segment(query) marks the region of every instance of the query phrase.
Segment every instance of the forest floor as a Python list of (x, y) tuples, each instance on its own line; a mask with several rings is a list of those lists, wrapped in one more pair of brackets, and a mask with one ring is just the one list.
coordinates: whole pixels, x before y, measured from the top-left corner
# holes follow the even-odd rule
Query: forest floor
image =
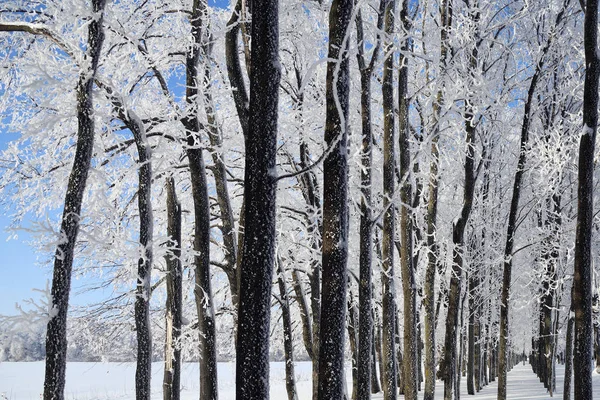
[[(68, 363), (66, 396), (66, 400), (97, 400), (112, 399), (127, 400), (135, 398), (133, 380), (135, 368), (134, 363), (74, 363)], [(5, 362), (0, 364), (0, 400), (38, 400), (42, 391), (44, 371), (44, 362)], [(549, 395), (532, 371), (530, 366), (519, 364), (508, 374), (508, 398), (513, 400), (548, 399), (562, 399), (564, 366), (557, 365), (557, 390), (553, 398)], [(196, 363), (185, 363), (182, 375), (182, 400), (196, 400), (198, 395), (198, 367)], [(220, 400), (233, 400), (235, 396), (234, 362), (219, 364), (219, 378)], [(271, 366), (271, 400), (283, 400), (287, 398), (285, 390), (285, 376), (283, 363), (273, 362)], [(297, 362), (296, 367), (297, 385), (299, 400), (309, 400), (311, 391), (311, 364), (306, 362)], [(474, 396), (467, 395), (466, 378), (461, 380), (461, 399), (486, 400), (496, 399), (497, 382), (493, 382)], [(152, 399), (162, 399), (161, 382), (162, 384), (163, 363), (153, 363)], [(595, 373), (593, 377), (595, 397), (600, 398), (600, 375)], [(443, 386), (439, 381), (436, 390), (436, 399), (443, 399)], [(377, 394), (372, 399), (380, 399), (383, 395)], [(346, 377), (350, 377), (349, 370)]]

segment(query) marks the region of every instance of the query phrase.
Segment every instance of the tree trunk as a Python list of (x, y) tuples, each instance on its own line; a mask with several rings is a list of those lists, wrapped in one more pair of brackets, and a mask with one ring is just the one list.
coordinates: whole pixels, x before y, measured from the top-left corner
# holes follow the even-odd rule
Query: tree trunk
[(570, 400), (571, 386), (572, 377), (573, 373), (572, 369), (573, 363), (573, 342), (574, 314), (571, 308), (568, 318), (567, 330), (566, 335), (565, 358), (565, 370), (564, 381), (563, 396), (563, 400)]
[(167, 290), (166, 313), (165, 367), (163, 385), (163, 400), (180, 400), (181, 354), (181, 347), (179, 341), (181, 336), (182, 318), (182, 281), (181, 248), (181, 207), (176, 194), (174, 178), (170, 177), (166, 179), (167, 205), (167, 234), (170, 240), (169, 245), (171, 250), (166, 257), (167, 270), (166, 283)]
[[(412, 200), (411, 162), (410, 145), (408, 77), (408, 59), (406, 55), (409, 51), (410, 39), (406, 38), (402, 44), (399, 59), (398, 89), (399, 113), (398, 117), (401, 189), (400, 226), (401, 249), (400, 253), (404, 312), (404, 335), (403, 339), (404, 357), (402, 365), (404, 378), (404, 399), (416, 400), (418, 395), (419, 366), (418, 349), (420, 338), (417, 334), (417, 323), (418, 325), (416, 298), (417, 287), (415, 275), (413, 248), (413, 216), (410, 207)], [(408, 18), (408, 0), (403, 0), (400, 15), (401, 22), (405, 32), (410, 32), (411, 24)]]
[[(372, 369), (374, 365), (373, 338), (372, 280), (373, 228), (371, 199), (372, 191), (372, 149), (373, 145), (371, 99), (371, 82), (374, 64), (378, 57), (381, 40), (379, 35), (370, 61), (367, 65), (364, 55), (364, 36), (361, 10), (359, 10), (356, 17), (357, 39), (358, 50), (357, 57), (360, 71), (361, 87), (361, 111), (362, 133), (361, 166), (361, 202), (359, 268), (359, 326), (357, 372), (357, 388), (356, 399), (361, 400), (368, 400), (373, 390), (376, 390), (371, 386), (377, 381), (377, 389), (374, 393), (379, 392), (379, 385), (376, 378), (376, 371)], [(381, 0), (377, 26), (381, 30), (383, 23), (385, 0)]]
[(277, 275), (280, 298), (280, 304), (281, 308), (284, 338), (285, 367), (286, 381), (286, 389), (288, 397), (288, 400), (298, 400), (296, 388), (294, 366), (293, 343), (293, 335), (291, 318), (290, 305), (287, 288), (285, 273), (283, 269), (281, 260), (278, 260), (277, 265)]
[(358, 322), (359, 314), (358, 309), (354, 301), (354, 297), (351, 290), (349, 291), (348, 302), (348, 330), (350, 347), (352, 358), (351, 368), (352, 372), (352, 400), (357, 400), (358, 390)]
[(269, 398), (269, 339), (271, 287), (275, 246), (276, 162), (278, 98), (281, 71), (279, 67), (279, 41), (278, 2), (274, 0), (253, 0), (252, 45), (251, 53), (252, 63), (262, 67), (251, 69), (250, 92), (249, 128), (245, 143), (246, 154), (244, 199), (245, 207), (244, 234), (240, 276), (236, 366), (236, 399), (241, 400), (260, 400)]
[[(382, 332), (384, 368), (383, 374), (384, 378), (383, 392), (385, 400), (395, 400), (397, 395), (397, 363), (394, 343), (396, 334), (395, 327), (396, 309), (394, 280), (395, 276), (394, 269), (395, 212), (393, 200), (396, 162), (395, 153), (394, 120), (393, 60), (394, 54), (392, 47), (391, 37), (387, 37), (383, 54), (387, 54), (383, 66), (383, 81), (382, 86), (383, 108), (383, 207), (385, 211), (383, 217), (382, 250), (382, 272), (381, 276), (382, 292)], [(394, 29), (395, 0), (391, 0), (386, 4), (385, 15), (385, 35), (391, 35)]]
[[(453, 257), (452, 272), (450, 284), (448, 312), (446, 322), (444, 368), (444, 400), (451, 400), (453, 385), (457, 371), (455, 369), (457, 328), (459, 323), (458, 316), (460, 309), (461, 278), (463, 267), (464, 235), (471, 211), (473, 202), (475, 183), (474, 154), (475, 128), (475, 116), (472, 107), (467, 104), (465, 112), (466, 138), (465, 177), (463, 200), (463, 205), (460, 216), (453, 224)], [(474, 50), (475, 56), (476, 61), (476, 50)]]
[(60, 241), (55, 254), (51, 293), (53, 301), (52, 309), (56, 313), (49, 319), (46, 336), (46, 358), (43, 400), (64, 400), (67, 344), (67, 318), (73, 261), (79, 226), (82, 203), (93, 151), (94, 133), (93, 106), (92, 92), (94, 79), (98, 66), (104, 35), (102, 28), (105, 0), (92, 0), (93, 12), (99, 17), (88, 24), (88, 45), (86, 57), (89, 61), (89, 70), (81, 70), (77, 86), (77, 110), (78, 126), (76, 150), (65, 196), (64, 208), (61, 222)]
[(188, 158), (192, 187), (192, 192), (194, 207), (194, 252), (195, 284), (194, 291), (196, 307), (198, 317), (200, 357), (200, 397), (209, 400), (218, 400), (216, 349), (215, 321), (211, 286), (210, 267), (210, 206), (208, 196), (206, 172), (199, 134), (201, 130), (201, 126), (198, 113), (194, 106), (200, 93), (199, 62), (203, 51), (206, 55), (206, 50), (203, 46), (203, 36), (206, 22), (206, 2), (196, 0), (193, 4), (191, 19), (191, 32), (194, 44), (186, 56), (186, 101), (188, 108), (188, 113), (182, 121), (186, 130), (187, 144), (186, 152)]
[[(436, 342), (435, 337), (436, 323), (435, 300), (435, 281), (436, 271), (439, 266), (438, 253), (438, 246), (436, 237), (437, 227), (437, 221), (439, 165), (439, 151), (438, 146), (440, 127), (441, 108), (443, 101), (443, 93), (441, 87), (437, 94), (437, 101), (433, 104), (434, 118), (434, 129), (431, 140), (431, 157), (429, 177), (429, 195), (427, 213), (427, 236), (428, 258), (424, 286), (425, 332), (425, 377), (424, 400), (434, 400), (436, 373)], [(446, 67), (447, 61), (449, 28), (451, 27), (451, 20), (448, 9), (452, 0), (443, 0), (440, 6), (440, 70)]]
[(322, 279), (321, 318), (328, 323), (320, 325), (319, 373), (318, 400), (342, 399), (345, 391), (344, 370), (344, 336), (346, 313), (347, 265), (348, 249), (348, 174), (347, 145), (349, 110), (349, 78), (348, 41), (344, 41), (350, 25), (353, 5), (353, 0), (333, 0), (329, 15), (329, 37), (328, 60), (335, 60), (327, 62), (326, 99), (326, 116), (325, 139), (327, 146), (331, 150), (323, 162), (324, 179), (323, 190)]
[(597, 34), (598, 20), (598, 0), (591, 0), (586, 2), (584, 29), (584, 43), (586, 68), (584, 89), (583, 108), (583, 133), (580, 138), (578, 178), (578, 204), (572, 301), (575, 316), (574, 337), (574, 374), (577, 378), (574, 383), (574, 400), (593, 400), (592, 377), (593, 340), (592, 307), (592, 267), (591, 246), (593, 219), (594, 154), (598, 120), (598, 93), (600, 69), (598, 54)]

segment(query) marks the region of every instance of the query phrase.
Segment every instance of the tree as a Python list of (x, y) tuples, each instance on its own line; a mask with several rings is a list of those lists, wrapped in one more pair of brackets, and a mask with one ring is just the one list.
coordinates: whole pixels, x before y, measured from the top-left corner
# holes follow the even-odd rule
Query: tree
[[(60, 243), (56, 249), (51, 293), (53, 301), (46, 336), (46, 355), (47, 359), (44, 386), (44, 400), (60, 400), (64, 398), (67, 344), (67, 316), (74, 254), (79, 228), (80, 217), (84, 193), (91, 163), (94, 139), (93, 101), (92, 94), (94, 79), (98, 67), (104, 36), (102, 25), (104, 16), (105, 0), (92, 0), (92, 14), (97, 15), (88, 26), (88, 46), (84, 60), (86, 64), (80, 66), (80, 74), (77, 86), (77, 113), (78, 123), (77, 146), (66, 194), (61, 225)], [(22, 31), (37, 34), (48, 34), (42, 29), (38, 30), (29, 28), (25, 25), (9, 26), (0, 26), (0, 31)]]
[(181, 356), (181, 347), (180, 343), (182, 324), (182, 281), (181, 248), (181, 205), (177, 198), (174, 178), (169, 176), (166, 180), (168, 224), (168, 236), (170, 237), (172, 250), (166, 257), (167, 269), (166, 331), (165, 348), (165, 367), (163, 385), (163, 400), (180, 400)]
[[(357, 38), (358, 46), (357, 59), (359, 67), (361, 84), (361, 115), (362, 129), (361, 178), (361, 203), (359, 264), (359, 324), (358, 331), (357, 384), (358, 388), (356, 398), (360, 400), (370, 400), (372, 385), (371, 360), (374, 356), (373, 347), (373, 324), (372, 261), (373, 239), (372, 200), (372, 161), (373, 143), (371, 97), (371, 82), (375, 65), (380, 53), (381, 35), (377, 35), (376, 44), (368, 64), (365, 58), (365, 37), (361, 10), (358, 10), (356, 20)], [(381, 0), (377, 20), (377, 29), (381, 31), (384, 19), (386, 0)]]
[(328, 153), (323, 162), (323, 213), (321, 319), (328, 322), (320, 326), (319, 371), (318, 400), (342, 399), (345, 392), (344, 369), (344, 332), (346, 320), (346, 302), (348, 239), (348, 206), (347, 202), (348, 182), (347, 146), (349, 106), (349, 87), (350, 83), (348, 51), (349, 44), (348, 40), (353, 4), (353, 0), (334, 0), (329, 11), (329, 38), (326, 89), (326, 114), (325, 137)]
[(200, 352), (200, 377), (201, 399), (218, 400), (215, 321), (211, 286), (210, 265), (210, 207), (208, 197), (207, 179), (202, 147), (199, 135), (201, 126), (197, 104), (201, 83), (199, 65), (201, 56), (208, 56), (207, 46), (204, 42), (208, 36), (206, 32), (208, 23), (207, 19), (206, 2), (201, 0), (193, 1), (192, 15), (190, 19), (193, 44), (186, 55), (186, 102), (188, 107), (187, 114), (181, 121), (185, 128), (187, 144), (186, 152), (189, 164), (194, 206), (194, 249), (196, 253), (194, 258), (195, 274), (195, 283), (194, 292), (198, 317)]
[(279, 85), (280, 81), (278, 4), (278, 0), (258, 0), (253, 3), (254, 12), (252, 20), (252, 47), (251, 52), (252, 64), (262, 66), (251, 70), (250, 89), (249, 127), (245, 142), (246, 149), (244, 201), (245, 205), (244, 236), (240, 276), (240, 303), (238, 317), (236, 379), (236, 394), (238, 400), (269, 399), (269, 354), (271, 283), (274, 265), (275, 236), (276, 174), (276, 157)]
[(420, 340), (417, 329), (418, 322), (417, 301), (417, 287), (414, 262), (416, 261), (413, 251), (413, 239), (414, 231), (411, 207), (413, 202), (411, 171), (411, 160), (409, 114), (408, 71), (408, 59), (407, 54), (410, 48), (410, 42), (409, 33), (411, 29), (411, 23), (408, 16), (409, 8), (409, 0), (403, 0), (400, 15), (402, 27), (406, 36), (401, 47), (399, 60), (398, 87), (399, 116), (398, 120), (399, 132), (399, 141), (401, 189), (400, 226), (401, 247), (400, 251), (402, 283), (404, 303), (404, 358), (403, 362), (404, 388), (404, 395), (406, 399), (417, 399), (420, 360), (418, 356), (418, 349)]
[(597, 38), (598, 18), (598, 1), (586, 1), (584, 27), (584, 43), (586, 68), (585, 77), (583, 105), (583, 133), (580, 140), (578, 168), (578, 198), (574, 276), (572, 296), (573, 310), (575, 314), (574, 339), (574, 354), (573, 371), (576, 378), (574, 385), (574, 400), (585, 400), (593, 398), (592, 379), (593, 336), (592, 313), (592, 269), (591, 246), (593, 211), (593, 191), (594, 153), (598, 119), (598, 93), (600, 73)]
[(384, 369), (382, 370), (384, 398), (388, 400), (395, 400), (398, 389), (397, 376), (398, 372), (395, 345), (396, 333), (396, 311), (395, 288), (394, 257), (395, 229), (395, 216), (394, 195), (396, 160), (394, 124), (394, 89), (393, 84), (394, 54), (391, 35), (394, 29), (395, 9), (396, 0), (391, 0), (386, 3), (385, 14), (385, 37), (383, 52), (386, 56), (383, 65), (382, 99), (383, 113), (383, 207), (384, 211), (382, 235), (382, 271), (381, 275), (382, 295), (382, 353)]

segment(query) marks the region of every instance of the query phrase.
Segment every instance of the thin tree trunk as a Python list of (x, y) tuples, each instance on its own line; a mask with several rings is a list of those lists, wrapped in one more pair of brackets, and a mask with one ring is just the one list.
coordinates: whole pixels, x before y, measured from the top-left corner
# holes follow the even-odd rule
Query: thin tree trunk
[(94, 133), (93, 106), (92, 92), (94, 79), (98, 66), (104, 35), (102, 28), (105, 0), (92, 0), (93, 13), (99, 18), (91, 20), (88, 26), (88, 41), (87, 58), (89, 62), (89, 70), (81, 70), (76, 90), (78, 127), (76, 150), (65, 196), (64, 208), (61, 223), (61, 239), (55, 254), (51, 293), (53, 301), (52, 308), (56, 312), (48, 322), (46, 336), (46, 356), (44, 390), (43, 396), (44, 400), (64, 400), (67, 344), (67, 317), (74, 253), (79, 227), (82, 204), (93, 151)]
[(279, 66), (279, 45), (278, 0), (254, 0), (253, 5), (251, 58), (254, 65), (262, 65), (251, 70), (250, 93), (249, 128), (245, 143), (246, 152), (244, 201), (245, 205), (244, 235), (239, 288), (240, 301), (239, 306), (236, 360), (236, 396), (238, 400), (260, 400), (269, 398), (269, 339), (271, 287), (275, 246), (275, 229), (276, 181), (275, 177), (277, 137), (278, 97), (281, 72)]
[(181, 352), (180, 342), (182, 322), (182, 282), (181, 249), (181, 207), (176, 194), (174, 178), (170, 177), (166, 179), (167, 205), (167, 234), (170, 239), (169, 245), (172, 249), (166, 257), (167, 271), (166, 285), (167, 289), (166, 311), (167, 315), (165, 350), (165, 367), (163, 385), (163, 400), (180, 400)]
[(186, 101), (189, 111), (182, 121), (186, 130), (187, 144), (186, 151), (189, 163), (194, 207), (194, 249), (196, 253), (194, 258), (195, 278), (195, 286), (194, 291), (199, 330), (200, 364), (200, 398), (210, 400), (218, 400), (216, 348), (215, 320), (211, 286), (210, 269), (210, 206), (208, 196), (206, 172), (199, 134), (201, 130), (201, 125), (198, 114), (194, 106), (200, 93), (199, 63), (202, 52), (206, 53), (206, 48), (203, 48), (203, 32), (206, 28), (206, 3), (200, 0), (194, 0), (191, 18), (191, 32), (194, 44), (186, 56)]
[[(408, 76), (408, 59), (406, 55), (409, 50), (410, 39), (406, 38), (402, 44), (399, 59), (398, 87), (399, 115), (398, 119), (401, 187), (400, 227), (401, 249), (400, 253), (404, 312), (404, 335), (403, 339), (404, 357), (402, 365), (404, 381), (404, 399), (416, 400), (418, 395), (419, 365), (418, 349), (420, 338), (417, 333), (417, 326), (418, 322), (416, 299), (417, 286), (416, 282), (413, 249), (413, 218), (412, 211), (409, 207), (412, 203), (412, 192), (411, 165), (409, 114)], [(405, 32), (410, 32), (411, 26), (408, 16), (408, 0), (403, 0), (400, 15), (400, 19)]]
[[(435, 281), (436, 271), (439, 267), (438, 252), (438, 245), (436, 236), (437, 228), (437, 223), (439, 164), (439, 151), (438, 146), (440, 127), (441, 108), (443, 101), (443, 94), (441, 86), (437, 94), (437, 99), (433, 106), (434, 116), (434, 129), (431, 140), (431, 157), (429, 177), (429, 195), (427, 213), (427, 234), (428, 262), (426, 270), (424, 289), (425, 295), (423, 301), (425, 312), (425, 377), (424, 400), (434, 400), (436, 373), (436, 347), (435, 332), (436, 328), (435, 293)], [(449, 10), (451, 0), (443, 0), (440, 6), (440, 70), (444, 69), (447, 63), (448, 43), (448, 38), (451, 21)]]
[(563, 396), (563, 400), (570, 400), (571, 386), (572, 377), (573, 373), (572, 369), (573, 365), (573, 331), (575, 318), (571, 307), (568, 318), (567, 330), (566, 335), (565, 358), (565, 370), (564, 381)]
[[(394, 54), (392, 50), (393, 43), (391, 37), (386, 37), (383, 54), (387, 54), (383, 66), (383, 81), (382, 86), (383, 108), (383, 207), (385, 211), (383, 218), (382, 251), (382, 271), (381, 275), (382, 293), (382, 332), (384, 368), (383, 374), (384, 378), (383, 392), (385, 400), (395, 400), (397, 395), (397, 363), (394, 345), (396, 332), (395, 327), (396, 309), (394, 279), (395, 206), (393, 201), (396, 161), (395, 152), (394, 117), (393, 63)], [(386, 4), (385, 15), (385, 35), (391, 35), (394, 29), (395, 0), (391, 0)]]
[(592, 267), (591, 246), (593, 219), (594, 156), (598, 119), (598, 93), (600, 70), (597, 38), (598, 16), (598, 0), (588, 0), (586, 4), (584, 27), (584, 43), (586, 67), (583, 104), (583, 133), (580, 138), (578, 178), (578, 203), (575, 252), (574, 275), (572, 298), (573, 310), (575, 314), (574, 337), (574, 374), (576, 378), (574, 384), (574, 400), (593, 400), (592, 376), (593, 364), (592, 365), (593, 352)]
[(282, 266), (282, 261), (278, 259), (277, 266), (277, 274), (280, 297), (280, 304), (282, 313), (282, 317), (284, 338), (285, 369), (286, 379), (286, 389), (288, 397), (288, 400), (297, 400), (298, 398), (296, 389), (294, 365), (293, 344), (293, 335), (291, 318), (290, 305), (287, 288), (285, 273)]
[(352, 400), (357, 400), (358, 390), (358, 336), (359, 312), (357, 306), (354, 301), (354, 297), (351, 290), (349, 291), (348, 302), (348, 330), (350, 347), (352, 358), (351, 368), (352, 370)]

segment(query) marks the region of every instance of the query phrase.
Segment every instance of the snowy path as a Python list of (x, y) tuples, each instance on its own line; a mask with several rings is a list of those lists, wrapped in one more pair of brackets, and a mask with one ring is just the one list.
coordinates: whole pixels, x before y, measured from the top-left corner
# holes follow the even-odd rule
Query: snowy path
[[(108, 399), (127, 400), (135, 398), (133, 379), (135, 368), (134, 363), (68, 363), (67, 378), (66, 400), (101, 400)], [(44, 362), (20, 363), (9, 363), (0, 363), (0, 399), (17, 400), (38, 400), (42, 391), (44, 370)], [(539, 400), (562, 399), (564, 366), (557, 366), (557, 391), (554, 398), (550, 397), (528, 365), (519, 364), (508, 374), (508, 398), (515, 400)], [(219, 363), (219, 382), (220, 400), (233, 400), (235, 396), (234, 363)], [(198, 390), (198, 364), (185, 364), (182, 376), (182, 400), (197, 400)], [(285, 389), (285, 375), (282, 363), (273, 362), (271, 366), (271, 400), (287, 400)], [(311, 386), (311, 363), (300, 362), (296, 363), (297, 387), (300, 400), (310, 400)], [(461, 381), (461, 399), (488, 400), (496, 399), (497, 382), (493, 382), (474, 396), (468, 396), (464, 377)], [(161, 385), (162, 377), (162, 363), (153, 363), (153, 399), (162, 399)], [(595, 397), (600, 399), (600, 374), (593, 375)], [(443, 399), (443, 384), (439, 381), (436, 388), (436, 399)], [(383, 395), (377, 394), (372, 399), (381, 399)]]

